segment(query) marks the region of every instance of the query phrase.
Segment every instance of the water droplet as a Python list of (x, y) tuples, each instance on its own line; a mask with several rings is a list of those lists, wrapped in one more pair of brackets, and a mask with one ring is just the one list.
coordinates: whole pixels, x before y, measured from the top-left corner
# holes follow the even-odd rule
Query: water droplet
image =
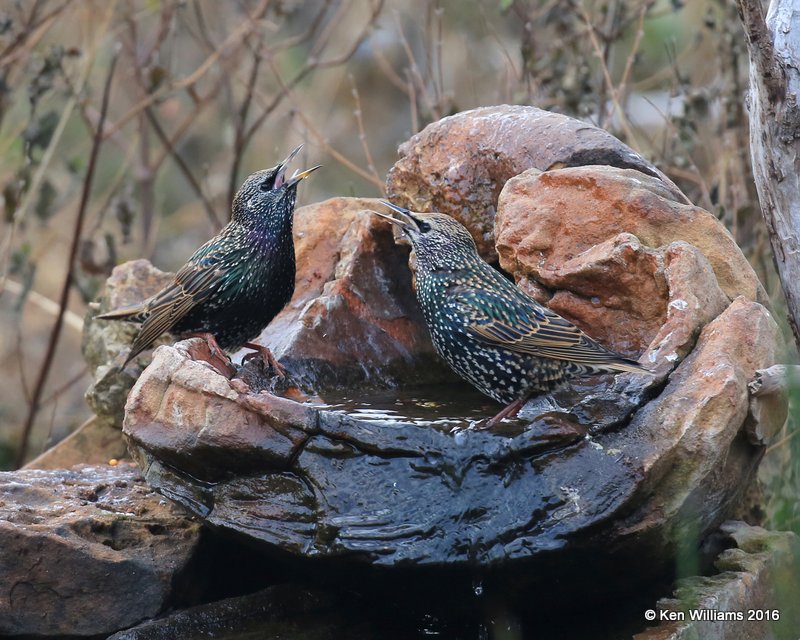
[(472, 587), (474, 593), (477, 597), (481, 597), (483, 594), (483, 587), (482, 580), (478, 579), (473, 581)]

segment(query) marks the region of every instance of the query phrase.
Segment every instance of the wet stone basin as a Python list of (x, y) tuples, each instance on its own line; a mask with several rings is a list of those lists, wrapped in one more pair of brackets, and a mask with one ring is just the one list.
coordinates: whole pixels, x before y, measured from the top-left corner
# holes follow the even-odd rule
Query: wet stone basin
[[(588, 562), (597, 575), (610, 575), (646, 556), (649, 572), (630, 572), (644, 580), (674, 564), (676, 532), (683, 528), (700, 537), (724, 520), (746, 487), (764, 449), (748, 442), (744, 427), (750, 414), (746, 383), (763, 358), (753, 346), (772, 335), (774, 324), (761, 306), (739, 298), (701, 333), (693, 353), (672, 370), (643, 383), (640, 375), (598, 378), (558, 395), (531, 403), (520, 419), (498, 431), (467, 430), (468, 422), (491, 415), (497, 407), (458, 388), (455, 404), (440, 406), (441, 396), (426, 410), (424, 396), (385, 395), (357, 403), (328, 395), (320, 407), (257, 391), (238, 379), (228, 380), (198, 357), (201, 340), (160, 347), (128, 398), (124, 431), (149, 483), (215, 528), (244, 537), (270, 551), (321, 561), (344, 561), (365, 567), (402, 567), (496, 571), (525, 567), (525, 581), (548, 586), (556, 576), (562, 586), (585, 579)], [(731, 332), (749, 332), (754, 338), (731, 355), (728, 348)], [(398, 420), (410, 403), (424, 410), (409, 419)], [(465, 403), (474, 410), (458, 424)]]

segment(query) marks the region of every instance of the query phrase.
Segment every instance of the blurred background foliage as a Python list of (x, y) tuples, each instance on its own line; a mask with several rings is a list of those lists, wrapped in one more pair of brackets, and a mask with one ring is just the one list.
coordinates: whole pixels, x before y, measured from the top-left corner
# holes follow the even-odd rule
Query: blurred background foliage
[[(232, 195), (246, 174), (274, 164), (299, 142), (306, 142), (301, 163), (326, 165), (300, 189), (300, 204), (338, 195), (381, 196), (385, 174), (395, 161), (397, 146), (428, 123), (461, 110), (497, 103), (529, 104), (565, 113), (606, 128), (661, 167), (694, 202), (714, 213), (731, 230), (769, 292), (779, 321), (786, 315), (751, 174), (745, 101), (748, 69), (744, 38), (734, 4), (719, 0), (231, 0), (9, 0), (0, 7), (0, 188), (3, 194), (0, 245), (0, 468), (10, 468), (59, 309), (60, 292), (69, 273), (72, 288), (53, 362), (33, 426), (31, 454), (38, 453), (90, 417), (82, 396), (89, 379), (79, 351), (81, 318), (115, 263), (144, 256), (166, 271), (177, 267), (226, 220)], [(767, 485), (769, 524), (800, 531), (800, 439), (790, 425), (768, 452), (762, 474)], [(106, 123), (99, 134), (102, 146), (83, 225), (76, 223), (104, 86), (114, 55), (117, 59)], [(79, 247), (73, 264), (69, 258), (73, 238)], [(790, 338), (785, 360), (796, 360)]]

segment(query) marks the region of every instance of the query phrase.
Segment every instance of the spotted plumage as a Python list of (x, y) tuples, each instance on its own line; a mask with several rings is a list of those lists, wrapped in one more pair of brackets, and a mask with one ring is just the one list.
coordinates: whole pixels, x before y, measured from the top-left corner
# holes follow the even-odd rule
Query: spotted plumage
[(485, 394), (501, 403), (513, 406), (503, 417), (516, 411), (529, 396), (552, 390), (571, 378), (589, 374), (611, 372), (647, 372), (638, 364), (604, 348), (567, 320), (537, 302), (481, 259), (471, 236), (465, 227), (451, 217), (438, 213), (420, 214), (411, 212), (386, 202), (401, 219), (378, 214), (396, 224), (409, 239), (416, 254), (416, 293), (436, 350), (458, 374)]
[(100, 314), (98, 318), (130, 321), (142, 325), (132, 345), (125, 364), (149, 347), (162, 333), (187, 334), (211, 334), (222, 349), (232, 349), (253, 340), (288, 302), (293, 294), (295, 277), (295, 259), (292, 232), (292, 224), (298, 183), (318, 167), (286, 177), (287, 165), (300, 150), (301, 145), (276, 167), (254, 173), (246, 179), (233, 201), (231, 220), (217, 235), (199, 248), (176, 274), (172, 282), (152, 297), (136, 306)]

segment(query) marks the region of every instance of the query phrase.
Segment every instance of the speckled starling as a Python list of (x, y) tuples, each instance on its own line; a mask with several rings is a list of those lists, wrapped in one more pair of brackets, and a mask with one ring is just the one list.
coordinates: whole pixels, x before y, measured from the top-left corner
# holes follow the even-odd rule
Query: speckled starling
[(207, 338), (213, 355), (218, 355), (219, 350), (246, 346), (261, 351), (271, 364), (280, 369), (267, 349), (251, 342), (288, 302), (293, 295), (295, 278), (295, 259), (292, 230), (297, 184), (319, 166), (285, 177), (288, 164), (301, 149), (301, 144), (282, 162), (273, 168), (256, 172), (248, 177), (234, 198), (230, 222), (213, 238), (200, 247), (176, 274), (172, 282), (152, 297), (138, 305), (98, 315), (101, 319), (122, 320), (142, 324), (123, 366), (149, 347), (163, 333), (197, 335)]
[(515, 415), (529, 396), (554, 390), (572, 377), (609, 372), (647, 372), (636, 363), (603, 347), (567, 320), (538, 303), (480, 258), (474, 241), (467, 229), (452, 217), (438, 213), (420, 214), (383, 202), (399, 215), (400, 219), (377, 213), (399, 227), (409, 239), (416, 255), (416, 293), (435, 348), (455, 372), (485, 394), (508, 406), (486, 425), (492, 426), (504, 418)]

